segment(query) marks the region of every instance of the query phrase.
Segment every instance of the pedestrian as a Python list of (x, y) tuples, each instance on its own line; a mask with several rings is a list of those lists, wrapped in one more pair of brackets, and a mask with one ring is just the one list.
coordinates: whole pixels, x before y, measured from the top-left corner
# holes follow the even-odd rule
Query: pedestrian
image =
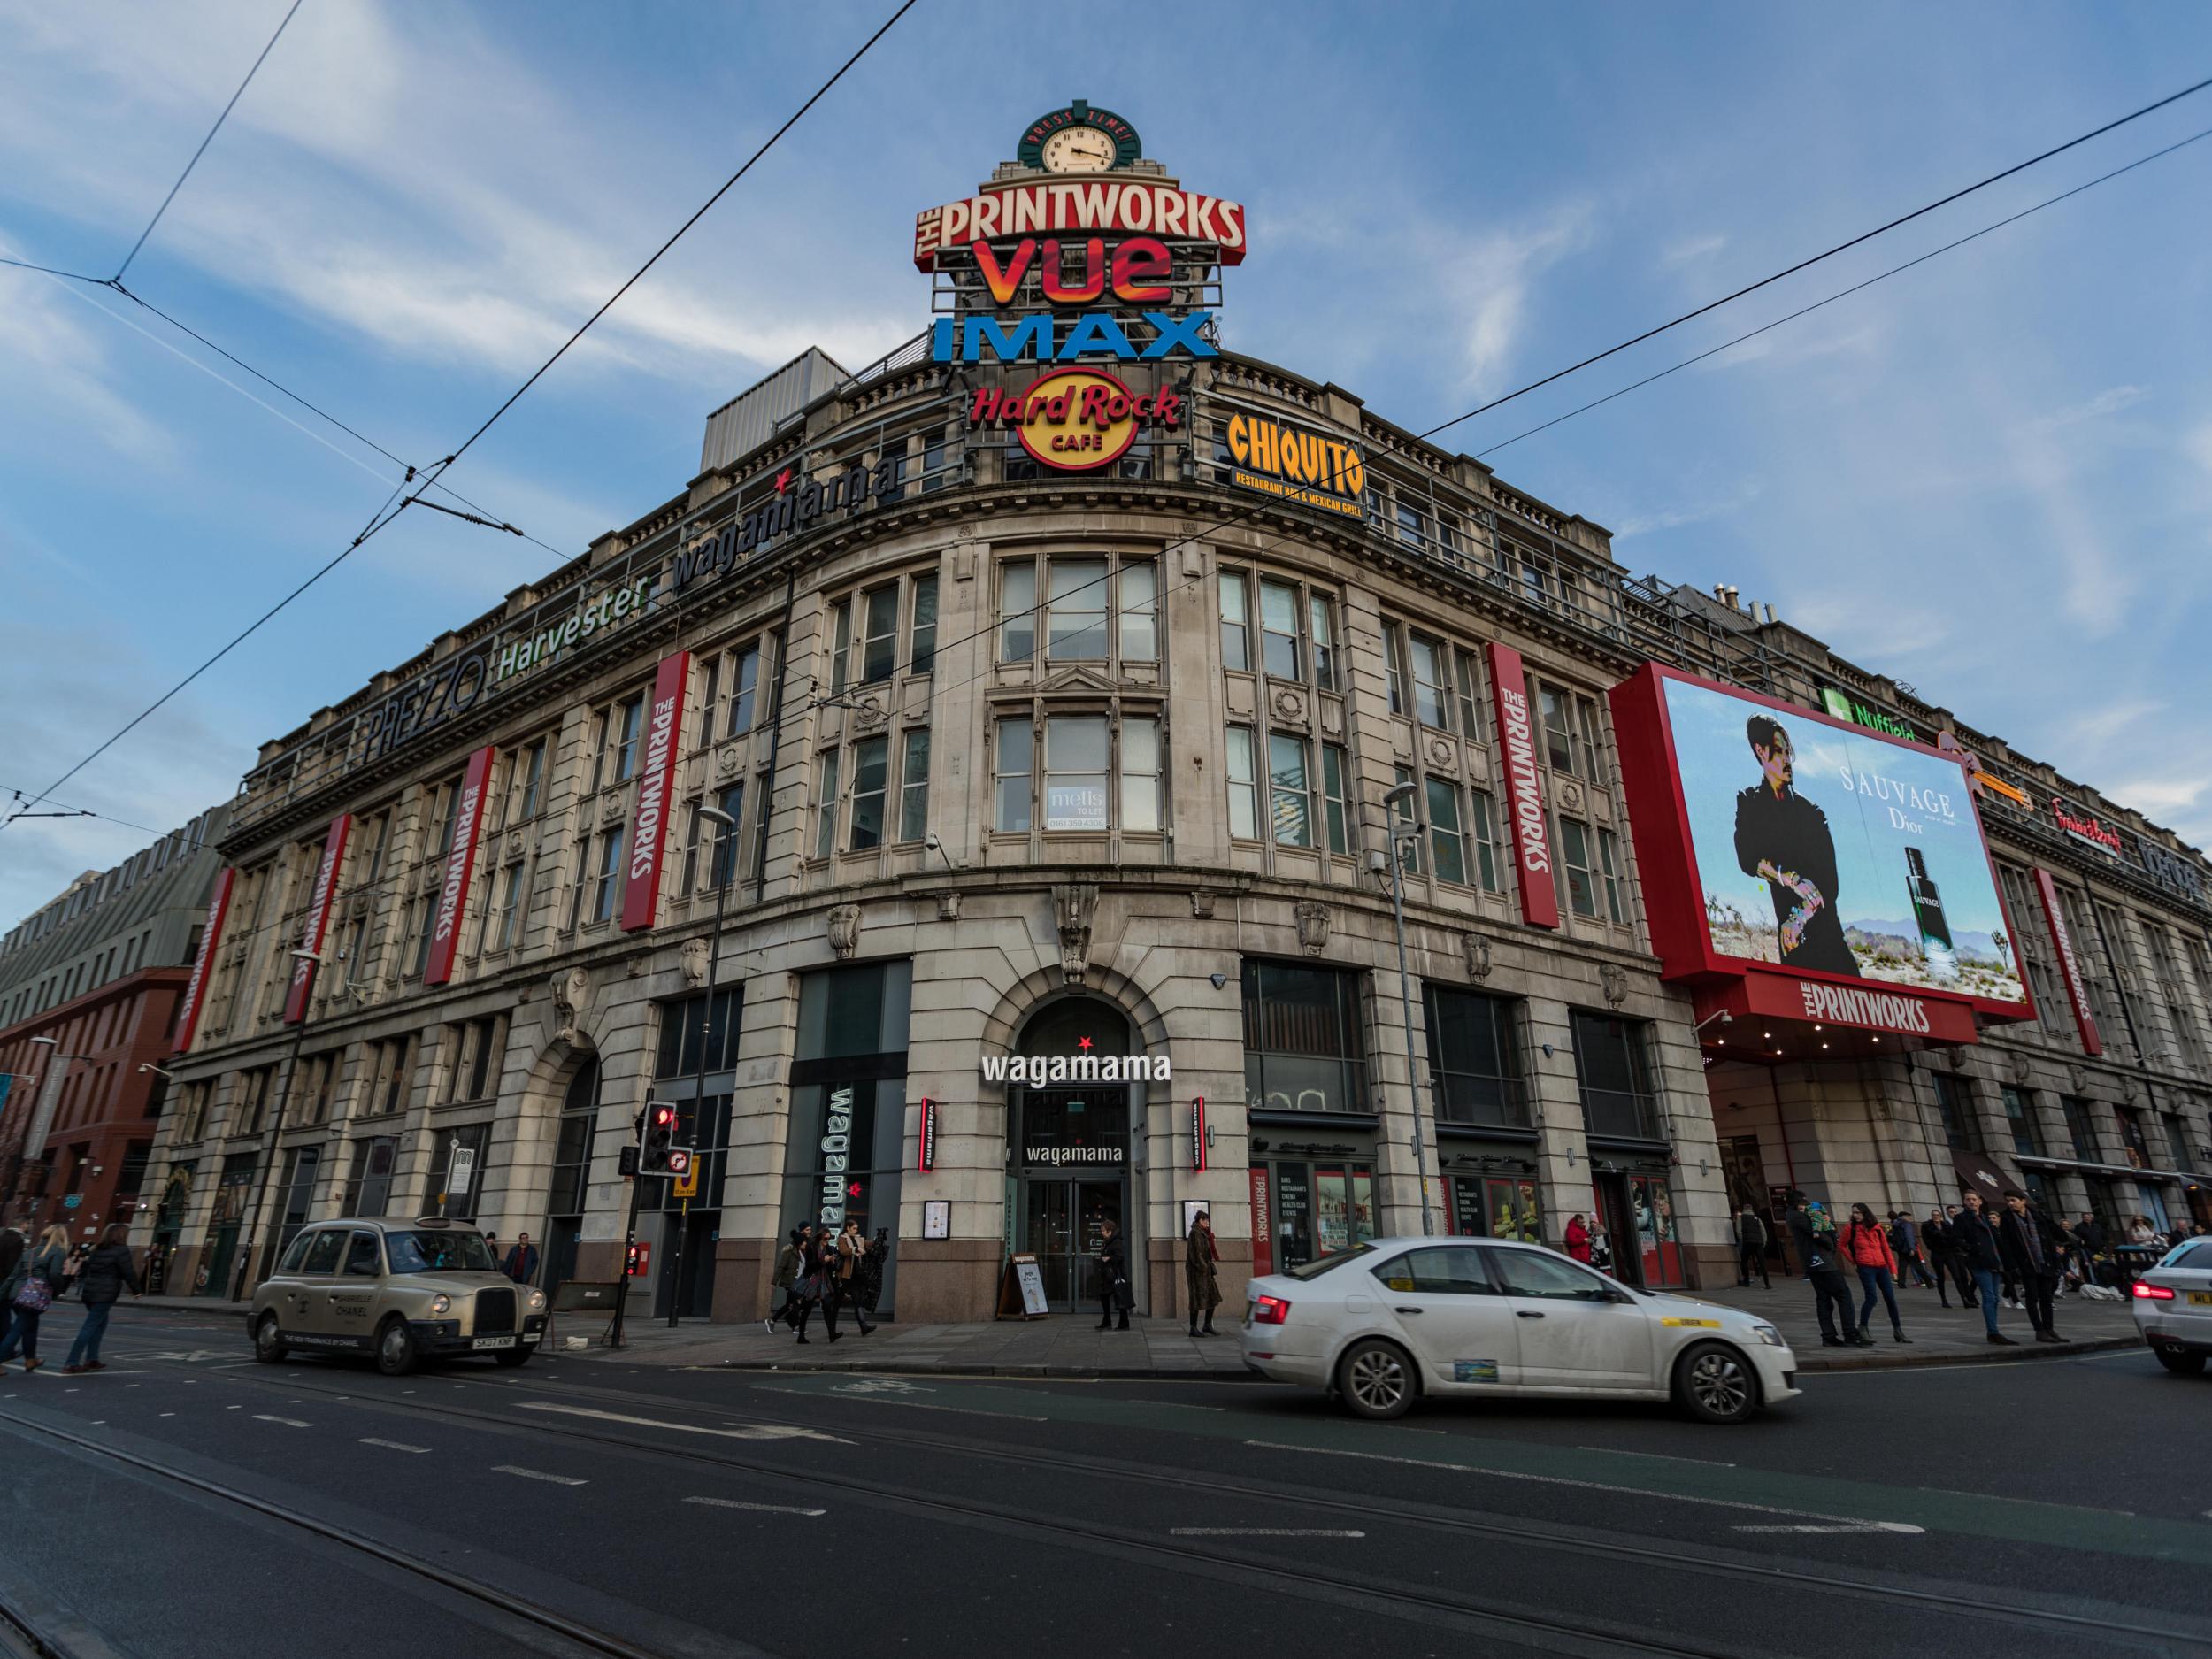
[(826, 1323), (833, 1343), (839, 1337), (834, 1326), (834, 1310), (826, 1305), (833, 1256), (826, 1248), (826, 1232), (818, 1223), (803, 1228), (800, 1247), (803, 1260), (795, 1287), (797, 1296), (796, 1343), (808, 1344), (807, 1325), (817, 1306), (824, 1308)]
[(127, 1238), (128, 1225), (115, 1222), (106, 1227), (96, 1248), (87, 1256), (79, 1276), (80, 1291), (87, 1310), (63, 1369), (64, 1374), (80, 1374), (105, 1368), (97, 1355), (115, 1302), (127, 1287), (134, 1297), (142, 1292)]
[(495, 1233), (486, 1231), (482, 1235), (487, 1252), (496, 1271), (502, 1271), (503, 1256)]
[[(1098, 1329), (1129, 1330), (1129, 1314), (1133, 1300), (1128, 1282), (1126, 1250), (1120, 1238), (1118, 1223), (1110, 1217), (1100, 1223), (1100, 1240), (1094, 1262), (1094, 1291), (1101, 1305), (1102, 1317)], [(1118, 1325), (1114, 1324), (1118, 1313)]]
[(1816, 1215), (1809, 1209), (1804, 1193), (1793, 1189), (1788, 1194), (1786, 1220), (1801, 1265), (1816, 1294), (1817, 1317), (1824, 1346), (1872, 1346), (1870, 1340), (1854, 1323), (1847, 1285), (1838, 1264), (1840, 1257), (1833, 1225), (1824, 1214)]
[(787, 1242), (778, 1253), (772, 1273), (771, 1289), (781, 1293), (775, 1307), (764, 1320), (764, 1330), (772, 1334), (778, 1324), (793, 1314), (797, 1298), (796, 1286), (803, 1268), (803, 1245), (806, 1229), (796, 1226), (790, 1231)]
[(518, 1241), (507, 1255), (503, 1266), (504, 1276), (518, 1285), (529, 1285), (534, 1280), (539, 1263), (539, 1252), (531, 1242), (527, 1232), (518, 1234)]
[(829, 1305), (826, 1318), (833, 1341), (835, 1338), (835, 1317), (838, 1308), (849, 1306), (863, 1334), (872, 1334), (873, 1327), (857, 1297), (856, 1278), (864, 1247), (858, 1218), (849, 1217), (833, 1241)]
[(1891, 1244), (1898, 1263), (1898, 1274), (1901, 1286), (1909, 1272), (1916, 1287), (1932, 1287), (1933, 1282), (1921, 1255), (1917, 1225), (1906, 1210), (1891, 1211), (1889, 1232)]
[[(1950, 1308), (1949, 1289), (1954, 1279), (1951, 1226), (1940, 1208), (1932, 1209), (1920, 1229), (1921, 1244), (1932, 1272), (1942, 1306)], [(1962, 1291), (1962, 1306), (1970, 1305)]]
[(1186, 1243), (1186, 1282), (1189, 1298), (1189, 1335), (1214, 1336), (1213, 1314), (1222, 1300), (1218, 1282), (1219, 1251), (1210, 1226), (1210, 1213), (1201, 1209), (1194, 1217)]
[(1974, 1283), (1977, 1302), (1984, 1315), (1987, 1341), (1992, 1344), (2009, 1346), (2015, 1343), (1998, 1330), (1999, 1279), (2002, 1260), (1997, 1235), (1978, 1194), (1969, 1189), (1963, 1196), (1964, 1207), (1952, 1218), (1953, 1253)]
[(1735, 1220), (1734, 1232), (1738, 1252), (1739, 1287), (1748, 1287), (1752, 1271), (1756, 1270), (1763, 1287), (1771, 1289), (1766, 1264), (1765, 1253), (1768, 1236), (1766, 1225), (1749, 1202), (1742, 1203)]
[(0, 1364), (20, 1351), (27, 1375), (42, 1364), (36, 1349), (42, 1314), (50, 1305), (65, 1271), (70, 1248), (66, 1228), (58, 1224), (46, 1228), (35, 1247), (27, 1247), (0, 1294), (0, 1317), (10, 1318), (5, 1338), (0, 1340)]
[(2139, 1214), (2131, 1217), (2128, 1233), (2128, 1243), (2134, 1245), (2152, 1245), (2157, 1241), (2157, 1233), (2147, 1217)]
[(1843, 1256), (1854, 1264), (1864, 1294), (1858, 1316), (1862, 1334), (1869, 1328), (1878, 1294), (1892, 1321), (1894, 1343), (1909, 1345), (1910, 1340), (1904, 1335), (1894, 1286), (1898, 1261), (1889, 1237), (1869, 1205), (1855, 1202), (1839, 1241)]
[(70, 1248), (64, 1268), (61, 1282), (56, 1286), (56, 1299), (60, 1300), (69, 1299), (75, 1292), (88, 1254), (88, 1247), (81, 1242)]
[(875, 1238), (864, 1246), (856, 1277), (857, 1303), (860, 1309), (872, 1315), (876, 1312), (881, 1296), (891, 1246), (887, 1227), (879, 1227)]
[(1564, 1232), (1566, 1252), (1572, 1259), (1588, 1265), (1592, 1260), (1591, 1231), (1581, 1213), (1577, 1213), (1569, 1220)]
[(2030, 1320), (2038, 1341), (2058, 1342), (2062, 1340), (2055, 1330), (2053, 1301), (2059, 1278), (2055, 1238), (2057, 1230), (2041, 1212), (2031, 1207), (2024, 1193), (2013, 1189), (2006, 1194), (2006, 1208), (1997, 1219), (1998, 1247), (2010, 1276), (2018, 1280)]

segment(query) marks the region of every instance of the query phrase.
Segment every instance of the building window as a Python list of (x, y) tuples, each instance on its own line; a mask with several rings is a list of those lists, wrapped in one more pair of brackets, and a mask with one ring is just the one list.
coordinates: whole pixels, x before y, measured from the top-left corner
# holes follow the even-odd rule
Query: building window
[[(708, 875), (708, 886), (718, 891), (732, 884), (739, 864), (740, 846), (743, 830), (744, 783), (741, 781), (726, 787), (716, 795), (716, 807), (732, 820), (727, 826), (704, 824), (712, 849)], [(695, 843), (700, 823), (695, 812)]]
[(1314, 665), (1314, 682), (1322, 691), (1337, 689), (1334, 616), (1333, 602), (1320, 594), (1310, 594), (1308, 603), (1310, 642)]
[(1457, 787), (1448, 780), (1432, 777), (1426, 780), (1426, 797), (1433, 869), (1438, 879), (1463, 885), (1467, 880), (1464, 840), (1460, 818)]
[(426, 970), (434, 932), (439, 899), (435, 890), (419, 896), (411, 910), (411, 919), (419, 913), (419, 922), (414, 924), (413, 942), (408, 971), (409, 977), (419, 978)]
[(1464, 649), (1454, 652), (1456, 665), (1455, 680), (1461, 734), (1471, 741), (1479, 740), (1482, 732), (1478, 712), (1480, 696), (1479, 672), (1477, 656)]
[(703, 994), (659, 1003), (660, 1019), (655, 1076), (661, 1079), (691, 1078), (703, 1070), (710, 1073), (731, 1071), (736, 1064), (742, 1002), (741, 988), (724, 987), (716, 991), (710, 1019), (707, 997)]
[(505, 951), (516, 944), (526, 889), (525, 863), (518, 859), (507, 866), (502, 874), (495, 908), (485, 917), (485, 927), (490, 936), (489, 949)]
[(362, 1101), (362, 1112), (366, 1115), (396, 1114), (406, 1107), (411, 1093), (419, 1039), (411, 1036), (385, 1040), (370, 1045), (363, 1067), (367, 1075), (367, 1088)]
[(1954, 1150), (1980, 1150), (1980, 1139), (1970, 1095), (1964, 1082), (1941, 1071), (1931, 1073), (1939, 1118), (1947, 1146)]
[(899, 587), (893, 585), (871, 590), (864, 597), (864, 628), (861, 640), (861, 684), (872, 684), (891, 678), (895, 667), (899, 599)]
[(931, 757), (930, 733), (926, 729), (908, 732), (904, 738), (901, 780), (901, 803), (897, 839), (902, 841), (922, 841), (926, 833), (927, 809)]
[(938, 577), (933, 573), (915, 577), (911, 586), (911, 613), (910, 624), (907, 671), (914, 675), (932, 672), (936, 646), (938, 608)]
[(833, 749), (824, 752), (818, 761), (818, 818), (814, 856), (818, 859), (827, 859), (833, 856), (836, 844), (836, 831), (840, 798), (841, 750)]
[(596, 861), (593, 867), (588, 921), (601, 924), (613, 918), (616, 908), (621, 872), (625, 827), (618, 824), (605, 830), (599, 838)]
[(1271, 677), (1295, 681), (1302, 680), (1298, 590), (1287, 583), (1263, 578), (1259, 582), (1263, 668)]
[(1242, 968), (1242, 1000), (1248, 1107), (1252, 1110), (1368, 1113), (1359, 976), (1352, 972), (1248, 958)]
[(1570, 694), (1540, 680), (1537, 684), (1539, 717), (1544, 737), (1547, 762), (1553, 770), (1573, 776), (1577, 772), (1574, 740), (1572, 700)]
[(1393, 715), (1403, 714), (1407, 708), (1403, 680), (1402, 658), (1403, 655), (1402, 631), (1395, 621), (1385, 620), (1381, 625), (1381, 641), (1386, 670), (1388, 710)]
[(1104, 716), (1051, 716), (1046, 722), (1044, 767), (1044, 830), (1100, 831), (1107, 827), (1108, 724)]
[(396, 1162), (397, 1138), (389, 1134), (359, 1139), (353, 1142), (353, 1156), (341, 1212), (343, 1217), (381, 1217), (391, 1208), (391, 1193)]
[(1163, 827), (1162, 758), (1157, 719), (1147, 717), (1130, 717), (1120, 722), (1120, 827), (1126, 832), (1154, 833)]
[(204, 1137), (213, 1085), (210, 1082), (203, 1081), (188, 1085), (183, 1094), (177, 1133), (178, 1144), (188, 1144)]
[(517, 824), (536, 817), (542, 806), (546, 764), (550, 739), (541, 737), (527, 744), (515, 757), (508, 824)]
[(848, 847), (850, 851), (866, 850), (880, 846), (884, 839), (885, 812), (889, 786), (889, 738), (879, 736), (860, 741), (853, 746), (854, 757), (851, 810)]
[(1125, 663), (1150, 663), (1159, 659), (1157, 563), (1149, 559), (1124, 560), (1118, 573), (1118, 603), (1120, 659)]
[(1218, 579), (1222, 649), (1225, 669), (1247, 672), (1251, 668), (1247, 584), (1243, 572), (1223, 571)]
[(1254, 735), (1250, 726), (1233, 726), (1226, 728), (1227, 787), (1230, 833), (1235, 838), (1252, 840), (1258, 836)]
[(1054, 557), (1048, 561), (1048, 601), (1047, 608), (1047, 655), (1049, 661), (1104, 661), (1109, 655), (1106, 615), (1108, 605), (1108, 564), (1102, 557)]
[(2114, 1115), (2119, 1132), (2124, 1160), (2131, 1169), (2148, 1170), (2154, 1166), (2139, 1114), (2129, 1108), (2114, 1107)]
[(1417, 634), (1409, 635), (1409, 649), (1416, 716), (1422, 724), (1443, 729), (1449, 729), (1445, 646)]
[(1561, 816), (1556, 819), (1561, 847), (1560, 868), (1564, 899), (1575, 915), (1594, 918), (1598, 913), (1588, 826), (1575, 819)]
[(1032, 825), (1033, 727), (1031, 718), (1026, 715), (1000, 719), (996, 724), (995, 760), (995, 828), (1002, 833), (1028, 832)]
[(1661, 1141), (1665, 1133), (1649, 1067), (1645, 1023), (1578, 1010), (1571, 1011), (1571, 1025), (1586, 1132), (1593, 1138)]
[[(1397, 833), (1401, 827), (1417, 824), (1417, 814), (1411, 796), (1401, 799), (1392, 806), (1391, 843), (1396, 849), (1401, 870), (1407, 874), (1419, 874), (1423, 868), (1422, 849), (1418, 835)], [(1394, 770), (1394, 786), (1412, 784), (1415, 780), (1410, 769), (1400, 765)]]
[(364, 855), (359, 885), (366, 886), (376, 882), (382, 874), (391, 825), (391, 812), (386, 809), (369, 821), (364, 841)]
[(446, 1064), (442, 1076), (439, 1104), (483, 1102), (495, 1097), (506, 1041), (506, 1017), (496, 1016), (446, 1025), (441, 1045)]
[(1325, 825), (1329, 849), (1333, 854), (1344, 855), (1348, 851), (1350, 815), (1347, 793), (1347, 779), (1349, 768), (1348, 751), (1340, 745), (1324, 743), (1322, 747)]
[(601, 709), (595, 716), (594, 761), (592, 792), (626, 781), (634, 772), (637, 744), (645, 698), (641, 694)]
[(1013, 561), (1002, 565), (1000, 576), (1001, 631), (1000, 661), (1010, 664), (1029, 662), (1034, 659), (1036, 621), (1036, 579), (1033, 561)]
[(440, 1130), (434, 1138), (429, 1173), (431, 1187), (429, 1213), (457, 1220), (475, 1220), (485, 1181), (491, 1125), (477, 1124)]
[(239, 1073), (237, 1110), (233, 1115), (234, 1122), (229, 1133), (234, 1136), (257, 1134), (261, 1129), (275, 1067), (265, 1066)]
[(1512, 1000), (1428, 984), (1425, 988), (1428, 1051), (1437, 1122), (1463, 1126), (1525, 1129), (1531, 1126), (1516, 1033), (1516, 1004)]
[(835, 696), (845, 689), (849, 678), (852, 619), (850, 599), (836, 603), (833, 611), (832, 638), (831, 694)]
[(1621, 880), (1622, 868), (1617, 838), (1610, 830), (1600, 826), (1596, 831), (1601, 869), (1609, 920), (1616, 925), (1624, 925), (1626, 919), (1622, 894)]
[(1310, 781), (1306, 741), (1294, 735), (1274, 732), (1269, 736), (1270, 805), (1272, 836), (1279, 844), (1302, 848), (1312, 846)]
[(355, 918), (348, 928), (340, 950), (340, 958), (343, 964), (342, 982), (349, 986), (361, 982), (367, 976), (370, 918), (366, 914)]
[(1471, 790), (1470, 795), (1471, 838), (1475, 848), (1479, 884), (1485, 890), (1494, 893), (1502, 891), (1494, 809), (1492, 796), (1485, 790)]
[(284, 1167), (277, 1208), (278, 1232), (274, 1248), (280, 1251), (288, 1247), (310, 1218), (323, 1148), (311, 1144), (289, 1149)]
[(2000, 1094), (2016, 1152), (2031, 1156), (2041, 1156), (2041, 1148), (2033, 1116), (2032, 1100), (2023, 1090), (2009, 1085), (2000, 1085)]
[(2078, 1162), (2103, 1163), (2093, 1125), (2093, 1110), (2088, 1101), (2070, 1095), (2060, 1095), (2060, 1105), (2071, 1148), (2071, 1156)]
[(458, 775), (436, 787), (434, 818), (433, 856), (442, 857), (450, 851), (464, 777)]

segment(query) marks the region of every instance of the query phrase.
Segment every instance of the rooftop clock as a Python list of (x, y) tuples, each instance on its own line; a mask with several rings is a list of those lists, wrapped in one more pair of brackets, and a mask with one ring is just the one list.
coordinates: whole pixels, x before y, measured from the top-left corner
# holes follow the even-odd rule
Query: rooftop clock
[(1078, 99), (1068, 106), (1039, 118), (1024, 131), (1016, 156), (1023, 166), (1063, 173), (1101, 173), (1130, 165), (1141, 156), (1141, 139), (1132, 125), (1118, 116)]

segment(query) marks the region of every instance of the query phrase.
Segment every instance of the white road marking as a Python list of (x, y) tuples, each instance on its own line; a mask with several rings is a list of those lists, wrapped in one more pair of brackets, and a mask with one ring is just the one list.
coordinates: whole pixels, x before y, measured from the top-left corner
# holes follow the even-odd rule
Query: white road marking
[(580, 1486), (588, 1483), (587, 1479), (557, 1475), (513, 1465), (494, 1465), (494, 1471), (570, 1486)]
[(682, 1501), (691, 1504), (741, 1510), (797, 1515), (808, 1517), (820, 1517), (827, 1512), (822, 1509), (734, 1501), (705, 1496), (688, 1496)]
[(364, 1437), (358, 1443), (412, 1454), (427, 1454), (431, 1448), (372, 1437)]
[(902, 1379), (870, 1379), (838, 1385), (832, 1392), (856, 1394), (917, 1393), (935, 1391)]
[(777, 1425), (757, 1425), (736, 1428), (719, 1428), (649, 1418), (549, 1402), (521, 1402), (518, 1409), (549, 1412), (615, 1423), (718, 1437), (754, 1440), (805, 1439), (847, 1444), (853, 1443), (815, 1430)]
[(265, 1421), (298, 1428), (307, 1428), (314, 1425), (311, 1423), (302, 1420), (268, 1414), (255, 1414), (255, 1420)]
[(1238, 1527), (1179, 1527), (1171, 1529), (1171, 1536), (1212, 1537), (1218, 1536), (1298, 1537), (1354, 1539), (1363, 1538), (1367, 1534), (1359, 1530)]
[(1248, 1440), (1246, 1446), (1312, 1455), (1344, 1456), (1501, 1479), (1651, 1498), (1685, 1503), (1862, 1526), (1884, 1525), (1856, 1517), (1846, 1517), (1740, 1501), (1673, 1493), (1577, 1479), (1496, 1469), (1489, 1466), (1395, 1456), (1390, 1455)]
[(1616, 1448), (1582, 1446), (1576, 1448), (1580, 1450), (1663, 1461), (1675, 1462), (1709, 1467), (1732, 1468), (1738, 1466), (1732, 1463)]
[(1885, 1522), (1859, 1524), (1813, 1525), (1741, 1525), (1734, 1526), (1730, 1530), (1749, 1533), (1794, 1533), (1815, 1534), (1882, 1533), (1922, 1534), (1925, 1529), (1909, 1524)]
[(163, 1412), (158, 1415), (164, 1418), (174, 1417), (175, 1413), (172, 1412)]
[[(925, 1409), (965, 1415), (977, 1415), (997, 1419), (1041, 1423), (1050, 1420), (1041, 1417), (988, 1410), (978, 1408), (959, 1408), (882, 1395), (846, 1396), (865, 1400), (869, 1402), (907, 1409)], [(756, 1391), (781, 1393), (818, 1399), (828, 1397), (816, 1390), (758, 1384), (753, 1386)]]

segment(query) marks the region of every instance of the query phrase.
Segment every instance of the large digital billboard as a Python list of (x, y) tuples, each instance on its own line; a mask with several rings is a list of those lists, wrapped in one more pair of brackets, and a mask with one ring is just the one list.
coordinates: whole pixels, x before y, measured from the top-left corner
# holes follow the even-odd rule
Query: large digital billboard
[(1614, 694), (1624, 746), (1640, 749), (1628, 772), (1640, 861), (1656, 820), (1675, 819), (1665, 842), (1686, 856), (1645, 864), (1647, 883), (1679, 863), (1683, 889), (1654, 910), (1655, 943), (1710, 971), (1757, 967), (1966, 998), (2018, 1018), (2028, 1007), (2014, 941), (1962, 767), (1939, 752), (1753, 695), (1652, 667)]

